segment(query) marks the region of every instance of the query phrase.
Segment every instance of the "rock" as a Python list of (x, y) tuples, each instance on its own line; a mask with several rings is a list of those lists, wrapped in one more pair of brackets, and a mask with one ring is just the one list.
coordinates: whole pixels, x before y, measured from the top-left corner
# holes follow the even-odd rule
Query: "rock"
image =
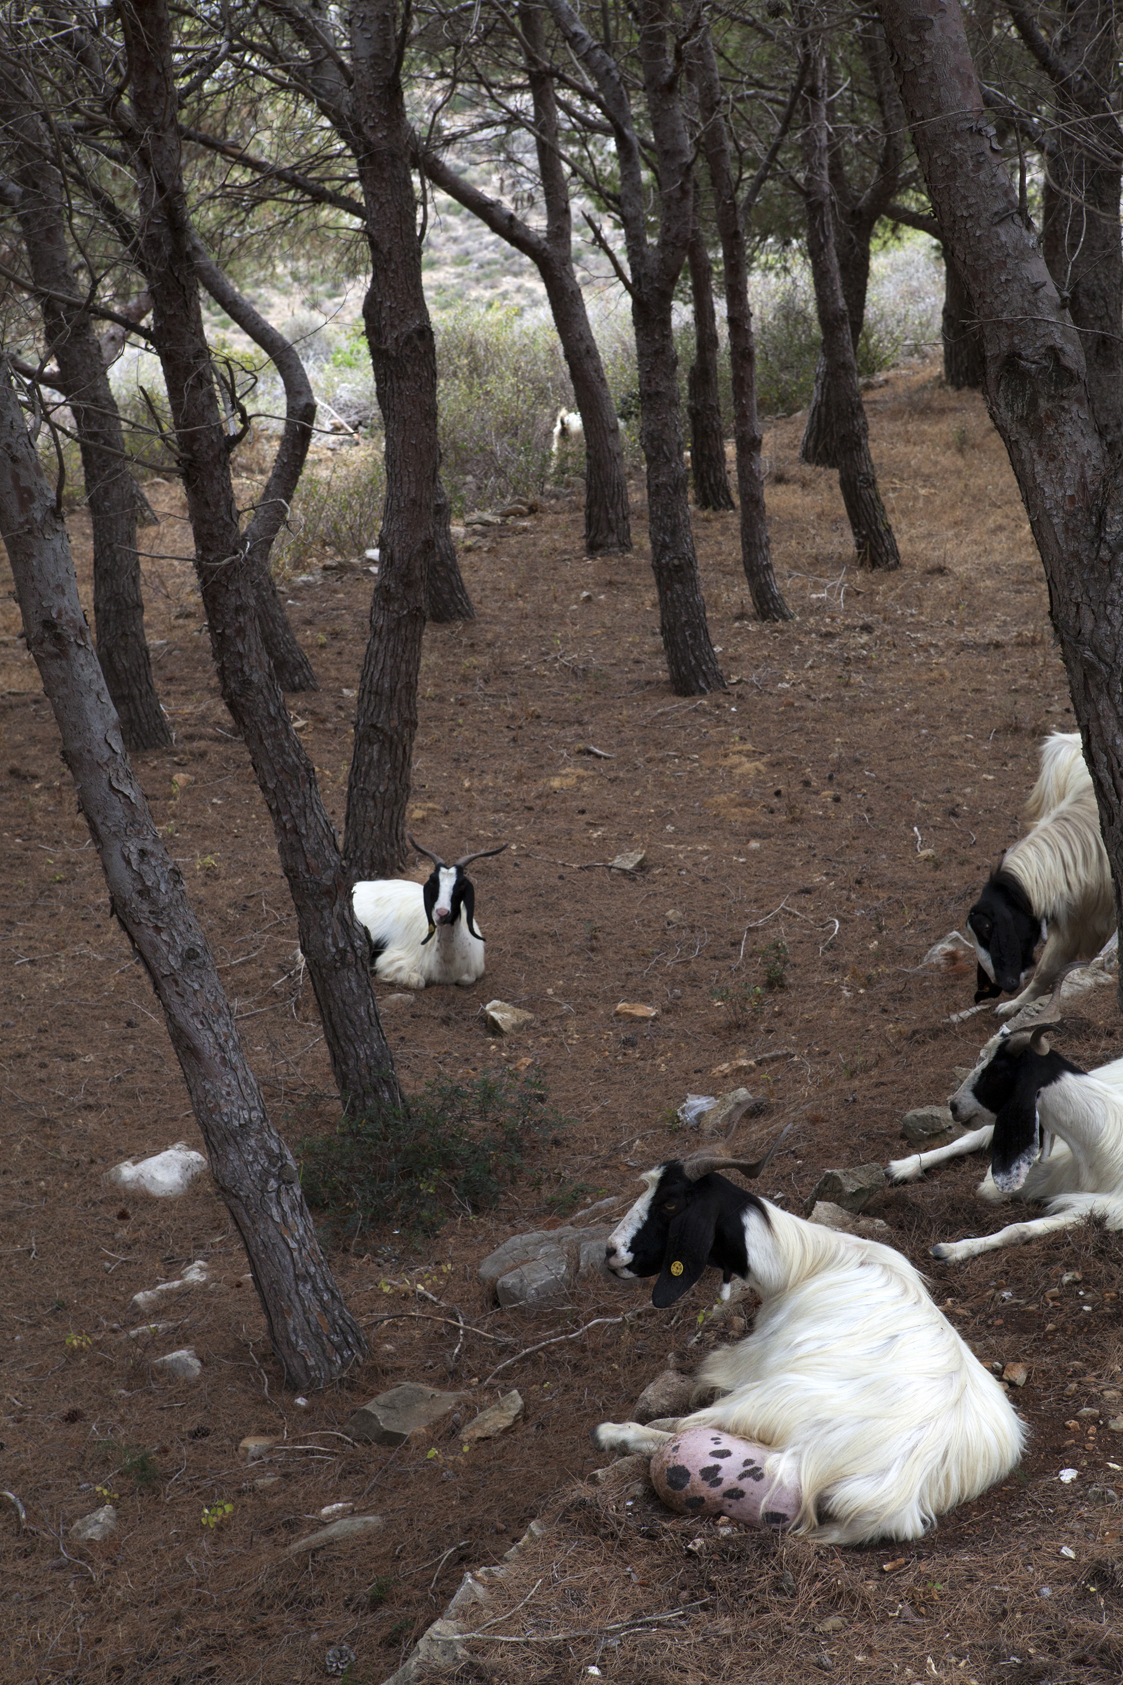
[(392, 1446), (399, 1445), (414, 1432), (432, 1425), (450, 1412), (463, 1397), (460, 1393), (444, 1392), (416, 1383), (403, 1383), (367, 1402), (354, 1413), (343, 1429), (352, 1439)]
[(512, 1034), (535, 1023), (535, 1015), (500, 1000), (492, 1000), (483, 1009), (488, 1028), (495, 1034), (504, 1035)]
[(278, 1442), (275, 1436), (251, 1435), (244, 1438), (239, 1444), (238, 1451), (244, 1455), (246, 1462), (253, 1462), (264, 1457)]
[(1020, 1388), (1024, 1387), (1028, 1378), (1029, 1370), (1025, 1364), (1015, 1362), (1004, 1366), (1001, 1377), (1003, 1381)]
[(818, 1200), (808, 1215), (810, 1221), (833, 1230), (857, 1235), (876, 1240), (886, 1240), (891, 1234), (890, 1226), (881, 1219), (861, 1216), (855, 1214), (830, 1201)]
[(643, 1021), (651, 1020), (658, 1016), (660, 1010), (648, 1005), (637, 1003), (619, 1002), (614, 1010), (614, 1016), (630, 1020)]
[(484, 1285), (494, 1287), (500, 1279), (518, 1266), (534, 1260), (546, 1249), (568, 1249), (570, 1243), (576, 1244), (585, 1239), (589, 1231), (566, 1226), (551, 1230), (533, 1231), (523, 1235), (511, 1237), (482, 1261), (478, 1268), (479, 1278)]
[(1086, 1500), (1106, 1506), (1115, 1506), (1121, 1503), (1120, 1496), (1113, 1487), (1107, 1485), (1093, 1484), (1087, 1490), (1085, 1494)]
[(204, 1155), (179, 1142), (164, 1151), (137, 1162), (126, 1160), (112, 1167), (103, 1177), (104, 1183), (134, 1192), (143, 1192), (155, 1197), (178, 1197), (187, 1191), (193, 1183), (207, 1168), (207, 1161)]
[(196, 1381), (202, 1377), (203, 1366), (192, 1348), (184, 1348), (153, 1360), (152, 1369), (167, 1378)]
[(738, 1087), (719, 1096), (713, 1105), (700, 1116), (699, 1125), (702, 1134), (727, 1136), (731, 1134), (739, 1121), (753, 1104), (753, 1096), (746, 1088)]
[(283, 1553), (286, 1558), (291, 1558), (324, 1548), (336, 1548), (359, 1542), (384, 1526), (383, 1518), (378, 1515), (345, 1517), (314, 1533), (294, 1542)]
[(1107, 1426), (1110, 1431), (1117, 1433), (1123, 1433), (1123, 1416), (1119, 1416), (1108, 1421)]
[(354, 1503), (350, 1501), (341, 1501), (323, 1506), (319, 1512), (320, 1519), (326, 1522), (330, 1522), (352, 1513), (354, 1509)]
[(252, 1483), (252, 1489), (257, 1490), (266, 1490), (280, 1483), (282, 1478), (280, 1474), (274, 1473), (255, 1478)]
[(555, 1303), (567, 1296), (570, 1277), (570, 1263), (565, 1251), (557, 1247), (545, 1247), (536, 1258), (521, 1265), (501, 1277), (496, 1284), (496, 1293), (499, 1303), (504, 1306), (520, 1305), (532, 1308)]
[(881, 1165), (867, 1164), (850, 1169), (825, 1171), (805, 1203), (805, 1212), (813, 1210), (818, 1200), (831, 1202), (850, 1212), (859, 1213), (875, 1194), (886, 1186), (886, 1177)]
[(168, 1333), (174, 1330), (179, 1325), (168, 1321), (156, 1321), (143, 1324), (127, 1332), (126, 1339), (136, 1339), (146, 1337), (154, 1337)]
[(396, 1007), (408, 1004), (416, 1004), (416, 996), (412, 994), (403, 992), (395, 992), (377, 999), (377, 1005), (380, 1012), (388, 1007)]
[(674, 909), (669, 909), (664, 917), (664, 922), (667, 927), (672, 927), (678, 925), (683, 921), (684, 915), (680, 910)]
[(490, 528), (503, 526), (501, 516), (488, 512), (476, 511), (466, 516), (463, 523), (466, 528)]
[(117, 1529), (117, 1513), (113, 1504), (107, 1504), (73, 1523), (70, 1529), (70, 1537), (83, 1542), (107, 1540)]
[(640, 871), (646, 862), (646, 850), (622, 852), (609, 863), (610, 870), (626, 873), (635, 873)]
[(574, 1224), (580, 1224), (585, 1220), (606, 1211), (619, 1204), (623, 1203), (624, 1196), (614, 1195), (601, 1200), (575, 1213), (570, 1221)]
[(826, 1618), (813, 1629), (818, 1633), (825, 1634), (844, 1630), (849, 1624), (843, 1616), (835, 1615)]
[(672, 1369), (667, 1369), (659, 1374), (643, 1389), (633, 1409), (631, 1419), (641, 1424), (647, 1424), (661, 1417), (677, 1418), (688, 1412), (695, 1383), (694, 1378)]
[(153, 1309), (165, 1302), (167, 1298), (175, 1297), (208, 1280), (209, 1271), (205, 1260), (196, 1260), (184, 1273), (182, 1277), (172, 1281), (159, 1283), (155, 1288), (135, 1294), (129, 1302), (140, 1311)]
[(608, 1271), (606, 1259), (606, 1243), (614, 1225), (604, 1224), (586, 1230), (586, 1237), (580, 1241), (577, 1258), (577, 1275), (580, 1279), (592, 1274), (597, 1274), (620, 1285), (626, 1285)]
[(520, 1393), (516, 1390), (504, 1396), (494, 1405), (480, 1413), (459, 1435), (462, 1442), (469, 1443), (494, 1438), (514, 1425), (523, 1414), (524, 1406)]
[(909, 1142), (918, 1145), (932, 1142), (949, 1134), (955, 1124), (949, 1108), (943, 1105), (928, 1105), (908, 1111), (902, 1121), (902, 1133)]

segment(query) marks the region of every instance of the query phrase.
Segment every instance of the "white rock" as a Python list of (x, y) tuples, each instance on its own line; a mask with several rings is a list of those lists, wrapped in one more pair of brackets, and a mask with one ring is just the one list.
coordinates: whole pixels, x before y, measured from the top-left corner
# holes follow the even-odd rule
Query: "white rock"
[(117, 1527), (117, 1513), (113, 1504), (107, 1504), (75, 1522), (70, 1529), (71, 1538), (81, 1541), (101, 1541), (110, 1537)]
[(103, 1178), (106, 1183), (133, 1192), (142, 1192), (158, 1198), (177, 1197), (186, 1192), (208, 1166), (204, 1155), (179, 1142), (164, 1151), (137, 1162), (126, 1160), (112, 1167)]
[(182, 1277), (172, 1281), (160, 1283), (153, 1289), (139, 1292), (132, 1297), (130, 1303), (141, 1311), (153, 1310), (170, 1298), (175, 1297), (208, 1280), (209, 1271), (205, 1260), (196, 1260), (188, 1268)]
[(354, 1509), (354, 1503), (350, 1501), (341, 1501), (323, 1506), (319, 1512), (320, 1519), (326, 1522), (330, 1522), (352, 1513)]
[(508, 1035), (535, 1023), (535, 1015), (496, 998), (484, 1007), (484, 1014), (489, 1029), (495, 1034)]
[(293, 1543), (282, 1553), (287, 1557), (293, 1557), (326, 1547), (336, 1547), (358, 1541), (373, 1531), (381, 1529), (384, 1525), (383, 1518), (378, 1515), (356, 1516), (351, 1515), (334, 1522), (315, 1533)]
[(1064, 1484), (1069, 1484), (1075, 1481), (1078, 1477), (1078, 1471), (1074, 1468), (1064, 1468), (1059, 1473), (1058, 1480)]
[(176, 1323), (165, 1321), (153, 1321), (129, 1330), (126, 1336), (129, 1339), (136, 1339), (161, 1335), (171, 1332), (177, 1327)]
[(609, 869), (626, 873), (634, 873), (641, 870), (646, 860), (646, 852), (642, 850), (622, 852), (610, 862)]
[(203, 1367), (192, 1348), (184, 1348), (154, 1360), (152, 1367), (161, 1374), (170, 1378), (194, 1381), (201, 1379)]

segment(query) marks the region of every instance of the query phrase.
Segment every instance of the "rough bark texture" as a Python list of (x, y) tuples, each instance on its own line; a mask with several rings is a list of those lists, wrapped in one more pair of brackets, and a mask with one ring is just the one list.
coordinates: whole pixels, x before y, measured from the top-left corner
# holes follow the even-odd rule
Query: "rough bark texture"
[(835, 448), (841, 490), (860, 565), (889, 570), (901, 565), (896, 543), (878, 488), (869, 446), (867, 421), (861, 399), (853, 343), (834, 246), (834, 232), (827, 164), (827, 126), (825, 88), (825, 55), (817, 38), (805, 31), (800, 46), (806, 69), (804, 84), (805, 120), (803, 139), (808, 246), (825, 359), (830, 367), (837, 425)]
[(944, 238), (976, 305), (985, 342), (987, 406), (1005, 442), (1046, 572), (1053, 622), (1059, 637), (1084, 748), (1097, 794), (1103, 838), (1113, 869), (1117, 917), (1123, 909), (1123, 690), (1123, 490), (1117, 444), (1121, 393), (1101, 390), (1098, 402), (1113, 410), (1100, 429), (1084, 355), (1084, 341), (1061, 301), (1037, 240), (1021, 221), (1017, 196), (985, 110), (956, 0), (881, 0), (881, 12), (922, 171)]
[(20, 191), (16, 210), (45, 327), (47, 356), (55, 358), (79, 439), (87, 501), (91, 517), (94, 560), (94, 615), (99, 661), (120, 719), (125, 746), (134, 752), (170, 746), (172, 734), (158, 699), (145, 635), (137, 538), (137, 491), (126, 461), (123, 432), (100, 345), (71, 263), (66, 233), (62, 180), (51, 158), (51, 139), (44, 124), (6, 93), (0, 95), (0, 114), (9, 140), (12, 175)]
[(26, 636), (59, 727), (64, 753), (108, 883), (112, 909), (145, 966), (161, 1007), (205, 1143), (213, 1175), (245, 1245), (275, 1352), (291, 1385), (307, 1391), (336, 1380), (369, 1354), (362, 1332), (345, 1306), (319, 1246), (291, 1154), (273, 1127), (243, 1049), (211, 952), (131, 768), (79, 601), (68, 540), (36, 458), (6, 368), (0, 368), (0, 523), (17, 588)]
[(711, 181), (717, 227), (722, 246), (730, 356), (742, 561), (755, 610), (762, 620), (787, 620), (793, 617), (777, 584), (771, 558), (764, 498), (760, 429), (755, 388), (755, 345), (748, 291), (748, 263), (744, 227), (738, 204), (727, 130), (722, 113), (720, 79), (712, 40), (707, 32), (700, 37), (692, 62), (702, 128), (701, 141)]
[(976, 321), (973, 306), (952, 258), (945, 251), (945, 294), (941, 320), (944, 377), (948, 385), (956, 389), (980, 390), (984, 384), (985, 359), (982, 335)]
[(426, 582), (425, 611), (426, 619), (438, 625), (475, 619), (475, 611), (461, 574), (451, 530), (452, 505), (438, 473), (436, 491), (435, 516), (435, 534), (437, 565), (428, 569)]
[(195, 560), (222, 695), (245, 742), (272, 819), (280, 858), (296, 907), (300, 942), (312, 980), (335, 1077), (344, 1103), (352, 1111), (386, 1111), (401, 1107), (401, 1096), (371, 991), (366, 939), (352, 918), (349, 883), (310, 763), (294, 729), (261, 635), (254, 578), (238, 519), (192, 256), (192, 236), (182, 182), (167, 0), (143, 0), (119, 9), (129, 46), (131, 110), (122, 103), (116, 110), (124, 143), (129, 147), (138, 184), (139, 256), (154, 298), (153, 331), (167, 388), (196, 551)]
[(687, 254), (693, 212), (692, 153), (683, 116), (679, 88), (679, 42), (671, 43), (670, 0), (637, 0), (639, 51), (657, 166), (659, 234), (655, 243), (648, 238), (647, 182), (628, 95), (616, 61), (590, 34), (566, 0), (546, 0), (547, 9), (596, 85), (614, 134), (620, 177), (620, 209), (628, 256), (641, 409), (641, 441), (646, 463), (650, 544), (660, 607), (661, 632), (672, 687), (679, 695), (696, 695), (725, 687), (708, 631), (690, 521), (672, 313), (675, 286)]
[(262, 635), (279, 684), (287, 692), (304, 692), (319, 688), (311, 664), (299, 645), (286, 615), (269, 567), (270, 551), (282, 524), (287, 518), (305, 463), (316, 415), (316, 405), (312, 388), (297, 351), (283, 335), (266, 320), (234, 286), (197, 241), (192, 244), (195, 269), (202, 284), (220, 306), (272, 360), (282, 378), (286, 395), (285, 425), (269, 477), (244, 539), (255, 587)]
[(700, 224), (696, 215), (688, 249), (695, 336), (695, 358), (688, 373), (688, 412), (690, 432), (691, 470), (696, 507), (714, 510), (731, 510), (734, 506), (726, 468), (718, 373), (719, 344), (713, 296), (713, 272)]

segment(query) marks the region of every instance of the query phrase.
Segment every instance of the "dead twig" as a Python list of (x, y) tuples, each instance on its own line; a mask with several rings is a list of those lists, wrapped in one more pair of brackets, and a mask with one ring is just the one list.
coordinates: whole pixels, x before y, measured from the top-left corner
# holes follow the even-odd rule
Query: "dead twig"
[(574, 1332), (558, 1335), (539, 1342), (506, 1360), (495, 1368), (482, 1384), (485, 1389), (503, 1369), (548, 1346), (579, 1337), (593, 1327), (600, 1325), (616, 1325), (624, 1323), (650, 1307), (641, 1305), (634, 1310), (617, 1317), (594, 1319)]
[(512, 1338), (505, 1336), (498, 1336), (465, 1323), (462, 1318), (457, 1322), (452, 1319), (433, 1316), (426, 1313), (403, 1312), (389, 1313), (360, 1322), (360, 1326), (367, 1327), (376, 1326), (384, 1321), (405, 1319), (414, 1320), (425, 1320), (444, 1324), (459, 1329), (462, 1335), (465, 1330), (497, 1343), (513, 1343)]
[(628, 1631), (639, 1631), (655, 1623), (673, 1621), (692, 1611), (706, 1606), (699, 1601), (673, 1611), (645, 1616), (638, 1616), (626, 1621), (609, 1623), (597, 1628), (538, 1635), (508, 1636), (491, 1633), (484, 1630), (459, 1634), (462, 1640), (482, 1639), (490, 1642), (523, 1644), (563, 1642), (581, 1638), (599, 1637), (607, 1633), (616, 1633)]

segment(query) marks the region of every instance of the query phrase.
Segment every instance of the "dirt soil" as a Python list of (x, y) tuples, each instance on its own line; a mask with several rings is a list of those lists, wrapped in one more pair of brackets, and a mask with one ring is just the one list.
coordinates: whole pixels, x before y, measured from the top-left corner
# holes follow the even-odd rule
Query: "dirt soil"
[[(659, 1509), (627, 1463), (598, 1486), (590, 1426), (623, 1417), (673, 1349), (686, 1365), (743, 1329), (735, 1316), (706, 1322), (711, 1277), (670, 1314), (651, 1310), (643, 1288), (582, 1281), (569, 1304), (535, 1313), (495, 1309), (477, 1281), (477, 1263), (501, 1240), (603, 1197), (631, 1198), (639, 1170), (694, 1143), (674, 1117), (685, 1095), (747, 1085), (765, 1104), (740, 1136), (746, 1146), (795, 1124), (761, 1191), (798, 1211), (822, 1170), (899, 1156), (904, 1111), (945, 1097), (994, 1021), (947, 1022), (973, 999), (974, 968), (919, 969), (927, 947), (956, 925), (1018, 823), (1043, 732), (1073, 725), (1032, 539), (1002, 447), (977, 397), (948, 393), (932, 369), (898, 374), (868, 397), (875, 456), (906, 565), (887, 578), (855, 573), (834, 475), (798, 466), (799, 416), (769, 429), (769, 515), (779, 576), (798, 619), (777, 628), (750, 619), (733, 515), (696, 519), (701, 569), (729, 692), (685, 702), (666, 686), (639, 486), (634, 557), (586, 560), (576, 491), (463, 556), (478, 620), (427, 633), (411, 827), (445, 856), (510, 842), (474, 871), (489, 972), (471, 991), (435, 990), (386, 1006), (385, 1022), (405, 1087), (533, 1061), (569, 1126), (532, 1142), (523, 1172), (493, 1210), (457, 1215), (428, 1243), (374, 1228), (333, 1263), (375, 1352), (362, 1373), (307, 1401), (285, 1392), (226, 1209), (205, 1180), (177, 1202), (124, 1197), (101, 1182), (109, 1165), (199, 1137), (151, 989), (115, 924), (8, 589), (0, 606), (0, 770), (3, 877), (3, 1361), (0, 1483), (26, 1506), (26, 1530), (0, 1497), (7, 1679), (24, 1683), (320, 1681), (332, 1645), (355, 1652), (349, 1679), (378, 1685), (446, 1605), (467, 1569), (496, 1562), (537, 1515), (555, 1523), (493, 1590), (462, 1678), (499, 1682), (767, 1680), (1116, 1681), (1123, 1669), (1122, 1491), (1120, 1237), (1079, 1229), (958, 1267), (929, 1260), (934, 1240), (999, 1228), (1005, 1215), (973, 1198), (983, 1166), (964, 1161), (872, 1204), (985, 1363), (1023, 1363), (1030, 1451), (1013, 1477), (915, 1544), (841, 1552), (683, 1520)], [(214, 684), (178, 488), (156, 483), (144, 583), (159, 686), (177, 735), (172, 752), (140, 757), (139, 773), (206, 926), (275, 1118), (292, 1142), (335, 1126), (330, 1076), (265, 809)], [(371, 578), (354, 567), (290, 585), (291, 611), (322, 688), (292, 701), (337, 824), (341, 821)], [(351, 1443), (341, 1430), (359, 1401), (406, 1379), (464, 1391), (458, 1414), (395, 1450)], [(1060, 1045), (1084, 1065), (1121, 1053), (1115, 991), (1097, 989), (1069, 1016)], [(206, 1259), (212, 1280), (175, 1301), (168, 1333), (136, 1338), (131, 1296)], [(284, 1556), (341, 1501), (386, 1525), (336, 1553)], [(514, 1386), (527, 1407), (513, 1430), (464, 1452), (459, 1427)], [(479, 1008), (496, 996), (534, 1012), (534, 1025), (506, 1041), (489, 1040)], [(203, 1361), (197, 1383), (159, 1378), (151, 1360), (186, 1345)], [(119, 1528), (105, 1543), (77, 1543), (71, 1524), (111, 1501)], [(88, 523), (71, 522), (83, 591), (89, 591)], [(252, 1467), (238, 1446), (251, 1433), (279, 1441)], [(632, 878), (602, 864), (638, 848), (647, 864)], [(613, 1016), (621, 1000), (657, 1008), (647, 1024)]]

